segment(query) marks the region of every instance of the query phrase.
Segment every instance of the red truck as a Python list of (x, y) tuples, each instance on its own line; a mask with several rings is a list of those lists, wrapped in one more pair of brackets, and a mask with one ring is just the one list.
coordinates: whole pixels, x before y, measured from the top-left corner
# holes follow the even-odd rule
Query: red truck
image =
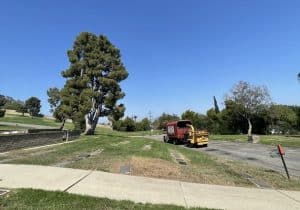
[(179, 120), (177, 121), (173, 121), (166, 124), (165, 134), (163, 138), (164, 142), (172, 142), (173, 144), (177, 144), (182, 143), (193, 146), (207, 146), (208, 144), (208, 132), (206, 131), (195, 130), (190, 120)]

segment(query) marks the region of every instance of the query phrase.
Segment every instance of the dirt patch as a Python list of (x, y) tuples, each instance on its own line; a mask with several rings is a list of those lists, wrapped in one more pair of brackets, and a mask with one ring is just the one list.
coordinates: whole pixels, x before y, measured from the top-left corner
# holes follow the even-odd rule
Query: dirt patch
[(24, 152), (18, 153), (18, 151), (13, 151), (7, 154), (9, 155), (5, 157), (4, 156), (2, 160), (0, 160), (0, 163), (6, 163), (8, 162), (17, 160), (22, 159), (25, 157), (32, 157), (41, 155), (45, 155), (54, 151), (56, 151), (53, 149), (49, 149), (51, 150), (45, 150), (33, 152)]
[(193, 182), (210, 184), (214, 184), (215, 180), (210, 178), (208, 175), (201, 173), (202, 169), (196, 168), (189, 165), (182, 165), (177, 163), (164, 160), (160, 159), (151, 158), (133, 157), (130, 161), (131, 171), (131, 175), (150, 177), (157, 178), (161, 178), (189, 182)]
[(99, 149), (97, 150), (96, 150), (90, 153), (90, 156), (95, 156), (102, 153), (103, 149)]
[(30, 156), (35, 156), (44, 155), (55, 151), (55, 149), (49, 149), (51, 150), (40, 151), (29, 153)]
[(131, 174), (132, 170), (131, 166), (130, 161), (126, 160), (117, 160), (113, 161), (110, 165), (110, 167), (109, 171), (115, 173), (119, 173), (128, 175)]
[(130, 161), (130, 164), (132, 169), (131, 174), (133, 175), (151, 177), (162, 178), (177, 179), (182, 176), (182, 173), (180, 167), (174, 163), (172, 163), (168, 161), (159, 159), (151, 158), (132, 157)]
[(152, 146), (150, 145), (144, 145), (144, 148), (143, 146), (142, 150), (147, 151), (147, 150), (151, 150)]
[(69, 164), (70, 164), (83, 160), (92, 156), (94, 156), (98, 155), (102, 153), (103, 149), (99, 149), (97, 150), (96, 150), (90, 153), (82, 153), (71, 159), (65, 160), (58, 163), (56, 163), (52, 166), (59, 167), (64, 167)]
[(170, 154), (175, 162), (182, 165), (188, 165), (189, 161), (190, 162), (185, 156), (180, 153), (176, 151), (171, 150), (170, 153)]
[(111, 146), (114, 146), (125, 145), (131, 142), (127, 140), (125, 141), (124, 141), (117, 143), (111, 144)]
[[(216, 184), (225, 185), (236, 186), (237, 182), (233, 178), (226, 176), (226, 177), (217, 170), (215, 168), (196, 166), (190, 164), (186, 165), (181, 164), (176, 162), (172, 162), (160, 159), (153, 158), (133, 157), (130, 160), (130, 175), (143, 176), (147, 177), (160, 178), (175, 180), (190, 182), (202, 183), (207, 184)], [(120, 166), (124, 163), (117, 165), (116, 170), (120, 170)], [(245, 178), (244, 181), (250, 183)], [(249, 186), (249, 184), (244, 183), (244, 184)], [(185, 160), (189, 161), (186, 157)]]
[(130, 166), (130, 161), (126, 160), (116, 160), (114, 161), (110, 164), (109, 171), (113, 173), (122, 173), (122, 168), (124, 168), (124, 166), (129, 166), (130, 169), (131, 164)]

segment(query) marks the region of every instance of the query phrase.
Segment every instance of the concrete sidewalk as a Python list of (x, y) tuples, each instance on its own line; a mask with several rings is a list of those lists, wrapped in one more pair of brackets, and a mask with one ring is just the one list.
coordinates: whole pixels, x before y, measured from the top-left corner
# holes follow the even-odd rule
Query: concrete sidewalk
[(120, 200), (131, 200), (135, 202), (167, 204), (173, 204), (188, 207), (207, 207), (211, 208), (239, 210), (244, 209), (262, 209), (267, 210), (282, 209), (293, 210), (300, 209), (300, 191), (285, 191), (250, 188), (235, 187), (190, 183), (160, 179), (114, 174), (104, 172), (42, 166), (27, 165), (0, 164), (0, 188), (30, 188), (50, 190), (59, 190), (77, 194), (108, 198)]

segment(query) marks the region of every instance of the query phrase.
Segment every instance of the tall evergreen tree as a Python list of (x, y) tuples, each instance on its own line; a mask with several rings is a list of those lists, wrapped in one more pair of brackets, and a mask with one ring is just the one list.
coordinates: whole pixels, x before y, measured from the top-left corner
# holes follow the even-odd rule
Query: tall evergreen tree
[(5, 105), (7, 101), (4, 95), (0, 95), (0, 108)]
[(48, 102), (50, 105), (50, 112), (52, 112), (53, 113), (57, 108), (60, 104), (61, 100), (60, 91), (58, 88), (54, 87), (55, 88), (49, 88), (47, 91), (48, 98)]
[(62, 76), (67, 79), (64, 87), (61, 91), (61, 104), (60, 108), (62, 112), (72, 119), (76, 129), (84, 130), (84, 134), (89, 135), (93, 135), (99, 118), (105, 116), (113, 115), (114, 117), (123, 115), (117, 113), (125, 110), (123, 105), (117, 105), (117, 101), (125, 96), (121, 89), (119, 83), (123, 80), (127, 78), (128, 74), (121, 60), (120, 50), (118, 49), (103, 35), (97, 36), (91, 33), (83, 32), (76, 39), (73, 45), (73, 49), (69, 50), (68, 54), (70, 65), (68, 69), (62, 72)]
[(5, 115), (5, 109), (2, 109), (3, 107), (7, 102), (6, 98), (5, 97), (5, 96), (0, 94), (0, 117), (4, 117)]
[(215, 96), (213, 98), (214, 102), (214, 106), (216, 114), (220, 113), (219, 107)]

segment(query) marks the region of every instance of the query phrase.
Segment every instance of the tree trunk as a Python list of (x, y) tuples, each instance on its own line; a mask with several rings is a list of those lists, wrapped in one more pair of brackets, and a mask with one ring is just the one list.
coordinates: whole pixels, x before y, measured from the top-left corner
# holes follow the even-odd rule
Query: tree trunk
[(252, 134), (252, 124), (250, 120), (251, 119), (247, 119), (248, 123), (248, 141), (251, 142), (253, 141)]
[(64, 118), (60, 127), (60, 130), (63, 130), (65, 124), (65, 120)]
[(85, 123), (86, 127), (85, 130), (83, 134), (86, 135), (94, 135), (95, 131), (100, 115), (102, 111), (101, 106), (102, 108), (102, 104), (96, 104), (95, 98), (94, 100), (92, 97), (92, 105), (91, 109), (89, 113), (85, 115)]
[(88, 113), (85, 117), (85, 120), (86, 126), (85, 130), (83, 134), (86, 135), (94, 135), (95, 129), (97, 125), (99, 117), (95, 117), (94, 119), (90, 120), (88, 116)]

